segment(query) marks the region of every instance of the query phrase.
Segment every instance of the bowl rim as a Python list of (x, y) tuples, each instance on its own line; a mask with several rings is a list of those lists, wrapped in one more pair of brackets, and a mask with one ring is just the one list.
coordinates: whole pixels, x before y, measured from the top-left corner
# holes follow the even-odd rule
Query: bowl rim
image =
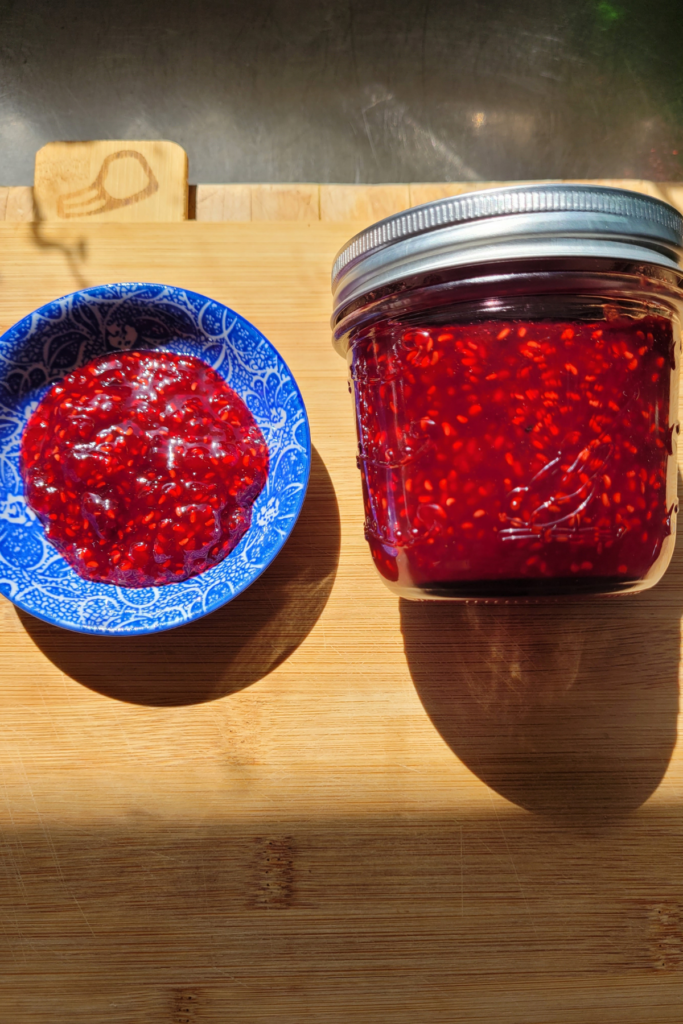
[[(232, 601), (251, 586), (273, 563), (289, 539), (295, 527), (306, 499), (312, 464), (312, 446), (310, 426), (307, 409), (297, 381), (288, 364), (273, 343), (251, 322), (231, 307), (218, 300), (182, 286), (145, 281), (116, 281), (91, 286), (66, 293), (49, 300), (19, 319), (0, 335), (0, 347), (4, 344), (8, 336), (18, 330), (35, 316), (55, 303), (98, 292), (107, 288), (170, 288), (192, 297), (212, 303), (227, 311), (254, 331), (273, 351), (286, 369), (303, 414), (303, 423), (305, 430), (305, 478), (297, 499), (295, 508), (284, 535), (277, 541), (267, 559), (257, 572), (238, 585), (228, 597), (219, 597), (188, 618), (171, 625), (156, 625), (150, 628), (133, 628), (117, 629), (82, 627), (64, 623), (46, 614), (37, 612), (20, 599), (6, 598), (14, 605), (33, 617), (49, 624), (76, 634), (119, 638), (150, 635), (180, 628), (207, 616)], [(140, 591), (155, 590), (161, 587), (131, 588)], [(199, 579), (212, 571), (208, 570), (189, 579)], [(168, 586), (182, 585), (183, 581), (178, 584), (163, 584), (164, 588)], [(56, 380), (48, 384), (51, 389)], [(238, 549), (242, 539), (233, 552)]]

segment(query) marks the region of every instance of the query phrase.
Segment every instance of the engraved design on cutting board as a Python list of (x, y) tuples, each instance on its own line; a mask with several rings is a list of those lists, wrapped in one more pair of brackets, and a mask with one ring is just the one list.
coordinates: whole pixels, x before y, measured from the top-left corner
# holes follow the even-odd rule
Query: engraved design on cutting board
[[(157, 179), (144, 155), (136, 150), (120, 150), (106, 157), (94, 181), (88, 186), (59, 196), (57, 200), (57, 212), (59, 217), (65, 219), (101, 214), (140, 202), (157, 192), (159, 188)], [(123, 159), (133, 159), (138, 162), (147, 180), (146, 185), (128, 197), (117, 197), (110, 194), (105, 186), (111, 164)]]

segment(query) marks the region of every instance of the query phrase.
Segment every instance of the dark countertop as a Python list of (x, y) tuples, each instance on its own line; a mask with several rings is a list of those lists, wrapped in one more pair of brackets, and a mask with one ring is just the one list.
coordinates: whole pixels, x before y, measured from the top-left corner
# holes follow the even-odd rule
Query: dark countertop
[(189, 151), (191, 180), (202, 182), (267, 181), (371, 182), (574, 177), (622, 177), (676, 180), (683, 178), (683, 64), (680, 53), (683, 7), (678, 0), (572, 0), (382, 0), (339, 2), (335, 0), (201, 0), (191, 3), (168, 0), (123, 0), (109, 7), (68, 0), (0, 0), (0, 185), (31, 183), (35, 150), (52, 139), (169, 137)]

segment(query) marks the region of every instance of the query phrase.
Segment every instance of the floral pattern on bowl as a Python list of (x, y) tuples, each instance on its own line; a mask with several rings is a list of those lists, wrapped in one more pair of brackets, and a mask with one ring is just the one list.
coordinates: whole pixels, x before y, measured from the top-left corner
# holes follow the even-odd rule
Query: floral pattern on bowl
[[(164, 285), (132, 283), (99, 286), (73, 293), (43, 306), (12, 327), (0, 339), (0, 592), (21, 608), (46, 621), (71, 630), (104, 635), (133, 635), (165, 630), (193, 620), (225, 604), (251, 584), (277, 555), (295, 524), (305, 496), (311, 460), (310, 434), (304, 404), (291, 372), (270, 342), (251, 324), (222, 304), (193, 292)], [(45, 538), (42, 526), (25, 502), (19, 463), (21, 437), (28, 419), (49, 386), (77, 367), (108, 351), (159, 347), (200, 358), (212, 366), (245, 401), (265, 437), (271, 455), (267, 483), (254, 505), (251, 527), (231, 554), (215, 568), (178, 584), (134, 590), (82, 580)]]

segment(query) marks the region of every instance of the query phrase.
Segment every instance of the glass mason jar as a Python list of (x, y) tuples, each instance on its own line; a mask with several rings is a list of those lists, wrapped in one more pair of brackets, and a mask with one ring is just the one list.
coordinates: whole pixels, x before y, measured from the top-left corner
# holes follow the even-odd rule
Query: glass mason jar
[(676, 450), (680, 337), (682, 217), (665, 202), (623, 190), (579, 185), (512, 186), (450, 198), (405, 211), (358, 234), (339, 254), (333, 272), (335, 347), (348, 358), (358, 433), (358, 464), (362, 475), (366, 535), (377, 570), (392, 590), (406, 598), (503, 600), (549, 596), (629, 593), (652, 587), (664, 573), (673, 553), (677, 507)]

